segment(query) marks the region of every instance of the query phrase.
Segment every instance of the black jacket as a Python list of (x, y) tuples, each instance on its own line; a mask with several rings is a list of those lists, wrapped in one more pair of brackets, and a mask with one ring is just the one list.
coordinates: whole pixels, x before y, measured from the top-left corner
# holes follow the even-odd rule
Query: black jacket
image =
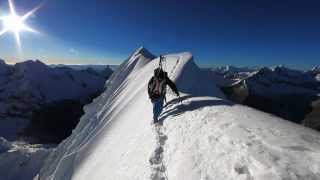
[[(175, 92), (178, 97), (179, 95), (179, 93), (177, 88), (175, 84), (166, 76), (165, 77), (165, 85), (169, 85), (169, 86), (172, 90), (173, 91)], [(154, 97), (153, 93), (152, 92), (153, 89), (152, 89), (150, 85), (153, 83), (155, 77), (153, 76), (149, 81), (148, 86), (148, 90), (149, 98), (151, 99), (155, 99), (160, 97)]]

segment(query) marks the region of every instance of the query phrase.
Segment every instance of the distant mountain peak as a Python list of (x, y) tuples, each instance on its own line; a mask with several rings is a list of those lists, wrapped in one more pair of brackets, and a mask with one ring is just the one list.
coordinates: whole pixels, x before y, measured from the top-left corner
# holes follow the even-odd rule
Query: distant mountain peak
[(0, 59), (0, 66), (5, 65), (7, 65), (5, 61), (2, 59)]
[(154, 55), (147, 49), (143, 46), (139, 47), (134, 53), (133, 56), (142, 55), (147, 58), (152, 59), (153, 59), (157, 56)]
[(15, 64), (15, 66), (19, 67), (23, 67), (38, 68), (50, 68), (47, 65), (40, 61), (41, 60), (35, 59), (37, 60), (28, 60), (21, 62)]
[(252, 75), (257, 74), (261, 74), (272, 73), (272, 70), (270, 68), (266, 67), (263, 67), (257, 71), (255, 71), (257, 72)]
[(39, 60), (37, 59), (34, 60), (30, 59), (22, 62), (16, 63), (18, 66), (18, 64), (31, 65), (35, 65), (33, 64), (40, 65), (48, 66)]
[(1, 59), (0, 60), (0, 72), (1, 74), (6, 73), (9, 71), (8, 67), (9, 69), (9, 65), (7, 65), (5, 61)]
[(312, 68), (311, 71), (313, 71), (316, 72), (314, 71), (320, 72), (320, 66), (316, 66)]

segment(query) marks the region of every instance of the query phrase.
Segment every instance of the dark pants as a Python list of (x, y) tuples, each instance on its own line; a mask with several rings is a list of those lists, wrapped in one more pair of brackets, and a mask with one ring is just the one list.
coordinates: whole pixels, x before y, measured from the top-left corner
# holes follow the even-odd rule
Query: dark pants
[(154, 122), (157, 122), (158, 121), (158, 117), (159, 117), (162, 111), (164, 102), (164, 97), (159, 97), (161, 98), (158, 98), (152, 101), (153, 105), (153, 118)]

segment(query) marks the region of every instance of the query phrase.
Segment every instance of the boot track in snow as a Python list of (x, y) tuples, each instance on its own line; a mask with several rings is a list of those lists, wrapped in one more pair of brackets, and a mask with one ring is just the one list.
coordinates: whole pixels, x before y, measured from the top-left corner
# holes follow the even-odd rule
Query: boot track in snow
[[(151, 168), (151, 177), (150, 175), (151, 180), (168, 180), (168, 177), (166, 173), (166, 167), (165, 163), (163, 159), (164, 153), (164, 147), (165, 143), (168, 138), (167, 135), (164, 134), (163, 129), (162, 122), (158, 122), (157, 124), (154, 124), (155, 135), (157, 144), (149, 160), (149, 161)], [(177, 59), (176, 62), (169, 75), (169, 78), (173, 74), (179, 62), (180, 59), (177, 55)]]
[(168, 180), (168, 178), (166, 174), (166, 168), (165, 164), (163, 160), (164, 152), (164, 147), (165, 143), (168, 138), (167, 137), (163, 132), (163, 128), (162, 125), (158, 124), (155, 124), (154, 127), (156, 140), (157, 144), (149, 160), (151, 168), (151, 177), (150, 175), (151, 180)]

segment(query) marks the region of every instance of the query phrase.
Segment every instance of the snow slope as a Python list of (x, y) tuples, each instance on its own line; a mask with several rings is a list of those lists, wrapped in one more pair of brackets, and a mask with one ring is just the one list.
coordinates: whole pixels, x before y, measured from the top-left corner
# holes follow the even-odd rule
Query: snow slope
[(318, 132), (283, 120), (268, 114), (246, 107), (230, 103), (212, 82), (209, 76), (198, 68), (194, 62), (190, 53), (172, 54), (166, 56), (166, 69), (171, 79), (175, 81), (182, 95), (181, 99), (176, 99), (170, 92), (168, 96), (168, 103), (160, 118), (163, 122), (163, 126), (155, 126), (151, 124), (152, 118), (152, 106), (148, 98), (146, 89), (147, 83), (158, 63), (159, 59), (151, 60), (152, 56), (142, 47), (120, 66), (107, 83), (107, 90), (91, 103), (85, 107), (85, 114), (71, 136), (61, 143), (48, 159), (36, 179), (47, 180), (90, 180), (114, 179), (118, 180), (165, 179), (176, 180), (257, 179), (320, 179), (320, 136)]

